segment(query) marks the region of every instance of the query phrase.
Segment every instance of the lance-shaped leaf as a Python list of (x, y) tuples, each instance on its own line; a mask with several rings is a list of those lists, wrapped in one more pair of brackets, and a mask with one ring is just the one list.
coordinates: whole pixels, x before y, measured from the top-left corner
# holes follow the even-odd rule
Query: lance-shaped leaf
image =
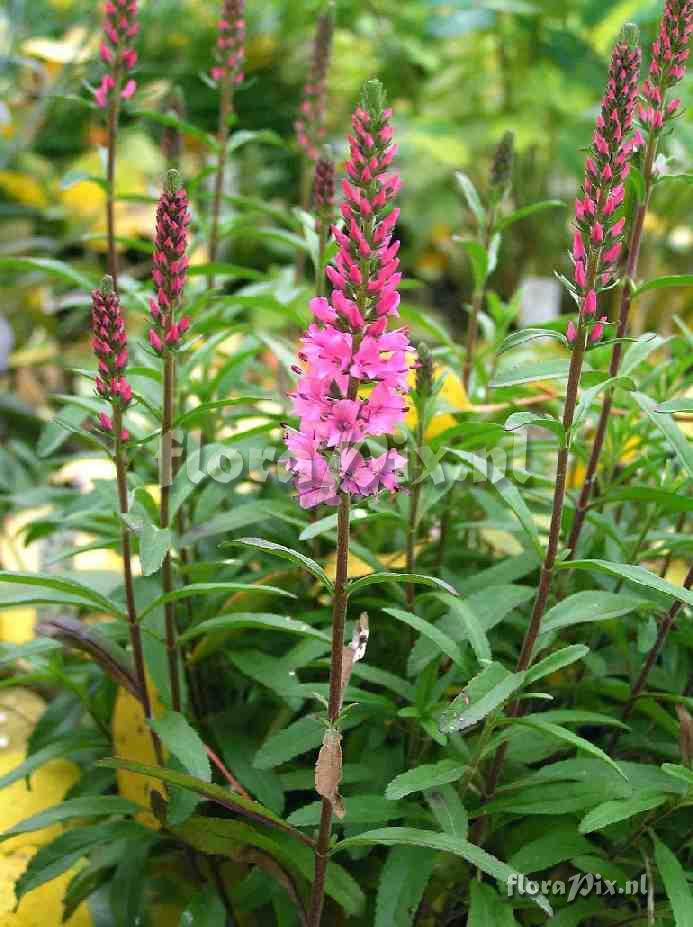
[(245, 546), (260, 550), (289, 561), (303, 568), (314, 576), (330, 591), (335, 587), (321, 566), (313, 559), (295, 550), (276, 543), (259, 538), (246, 537), (229, 542), (222, 546)]
[(498, 663), (492, 663), (479, 674), (471, 679), (465, 688), (440, 715), (438, 723), (440, 731), (447, 734), (463, 731), (474, 725), (502, 706), (523, 684), (525, 673), (511, 673)]
[(58, 616), (37, 625), (36, 633), (45, 637), (58, 640), (66, 646), (89, 654), (117, 684), (128, 690), (139, 701), (141, 697), (132, 660), (123, 648), (100, 632), (97, 628), (66, 616)]
[(349, 583), (346, 593), (350, 596), (371, 585), (389, 582), (419, 584), (443, 590), (452, 595), (456, 596), (457, 592), (450, 584), (436, 577), (421, 574), (390, 572), (379, 572), (364, 576)]
[[(63, 605), (67, 600), (79, 607), (97, 608), (97, 609), (124, 619), (125, 615), (121, 610), (115, 607), (112, 601), (84, 584), (70, 578), (53, 574), (0, 571), (0, 583), (14, 584), (22, 586), (34, 587), (29, 594), (31, 598), (22, 599), (23, 605), (29, 602), (51, 604), (55, 601)], [(10, 595), (5, 596), (0, 590), (0, 606), (17, 604)], [(52, 591), (60, 594), (54, 598), (50, 595)]]
[(261, 593), (268, 593), (290, 598), (296, 598), (294, 594), (275, 586), (229, 581), (231, 582), (203, 583), (197, 583), (179, 587), (171, 592), (156, 598), (140, 613), (140, 621), (161, 606), (169, 602), (173, 602), (193, 597), (240, 592), (248, 593), (252, 592)]

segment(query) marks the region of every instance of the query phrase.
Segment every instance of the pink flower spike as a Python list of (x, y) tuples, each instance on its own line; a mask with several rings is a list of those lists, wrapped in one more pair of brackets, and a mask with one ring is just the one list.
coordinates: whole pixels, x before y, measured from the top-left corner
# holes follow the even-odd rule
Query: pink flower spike
[(592, 289), (586, 294), (583, 305), (583, 311), (585, 315), (594, 315), (596, 311), (597, 305), (596, 293), (594, 289)]
[(583, 241), (580, 232), (576, 231), (574, 236), (572, 253), (575, 261), (579, 261), (585, 259), (585, 250)]
[(575, 343), (577, 336), (577, 330), (575, 325), (572, 319), (568, 323), (566, 333), (566, 337), (570, 345), (573, 345)]

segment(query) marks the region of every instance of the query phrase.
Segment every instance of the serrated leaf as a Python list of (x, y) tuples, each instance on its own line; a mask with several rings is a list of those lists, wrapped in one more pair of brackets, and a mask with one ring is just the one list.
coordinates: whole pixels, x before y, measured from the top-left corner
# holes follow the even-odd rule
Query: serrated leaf
[(204, 744), (198, 734), (181, 713), (173, 711), (167, 711), (161, 717), (148, 721), (149, 725), (155, 730), (164, 745), (179, 761), (188, 773), (205, 782), (211, 782), (211, 768)]
[(381, 871), (375, 905), (375, 917), (373, 927), (411, 927), (417, 914), (423, 893), (432, 873), (436, 853), (428, 849), (406, 846), (395, 846), (390, 849)]
[(621, 800), (607, 801), (599, 805), (589, 812), (581, 821), (579, 827), (580, 833), (585, 834), (604, 829), (612, 824), (626, 820), (638, 814), (654, 809), (669, 800), (670, 796), (662, 793), (655, 793), (650, 795), (644, 794)]
[[(343, 840), (337, 843), (332, 850), (333, 854), (352, 847), (375, 845), (394, 846), (398, 845), (426, 847), (459, 856), (475, 867), (496, 879), (504, 886), (510, 884), (510, 879), (519, 880), (519, 874), (514, 869), (480, 848), (458, 837), (426, 830), (404, 827), (395, 827), (372, 830)], [(552, 916), (553, 912), (550, 903), (543, 895), (539, 894), (531, 898), (543, 911)]]
[(465, 730), (482, 720), (502, 706), (522, 686), (525, 676), (523, 672), (511, 673), (498, 663), (492, 663), (470, 681), (460, 695), (456, 697), (441, 714), (439, 720), (439, 729), (444, 733), (452, 733)]
[(555, 672), (581, 659), (589, 653), (589, 647), (580, 644), (576, 644), (561, 649), (550, 654), (529, 668), (526, 673), (525, 685), (530, 685), (542, 678)]
[(589, 741), (564, 727), (551, 722), (541, 720), (535, 718), (515, 718), (512, 723), (523, 724), (573, 746), (602, 760), (614, 769), (627, 782), (628, 777), (621, 767), (604, 752)]
[(305, 717), (298, 720), (272, 735), (265, 741), (256, 754), (253, 765), (259, 769), (272, 769), (297, 756), (317, 748), (322, 742), (324, 727), (314, 718)]
[(467, 765), (452, 759), (445, 759), (433, 764), (428, 764), (416, 767), (400, 774), (388, 784), (385, 794), (386, 798), (391, 801), (398, 800), (412, 793), (438, 787), (459, 780)]
[(656, 865), (663, 882), (671, 907), (676, 927), (689, 927), (693, 922), (693, 894), (690, 889), (686, 875), (681, 864), (674, 853), (652, 833), (652, 838), (654, 846)]
[(131, 815), (142, 809), (133, 802), (118, 796), (88, 796), (78, 798), (66, 799), (61, 802), (17, 823), (0, 835), (1, 842), (15, 835), (37, 831), (56, 823), (79, 818), (117, 815)]
[(149, 576), (155, 573), (160, 569), (164, 559), (172, 544), (172, 533), (169, 528), (163, 529), (149, 522), (145, 522), (142, 528), (138, 533), (139, 539), (139, 554), (143, 575)]
[(591, 590), (572, 594), (547, 611), (542, 623), (541, 636), (577, 624), (609, 620), (623, 616), (641, 608), (653, 608), (653, 603), (643, 599), (638, 599), (628, 595)]

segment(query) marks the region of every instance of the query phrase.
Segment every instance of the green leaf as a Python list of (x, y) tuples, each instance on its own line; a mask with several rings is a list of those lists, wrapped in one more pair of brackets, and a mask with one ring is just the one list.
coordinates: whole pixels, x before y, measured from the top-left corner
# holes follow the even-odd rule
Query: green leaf
[(249, 593), (253, 592), (271, 594), (291, 598), (296, 598), (293, 594), (281, 588), (268, 585), (228, 581), (230, 582), (196, 583), (180, 587), (165, 595), (157, 596), (140, 614), (140, 620), (168, 602), (173, 602), (193, 597), (241, 592)]
[(390, 849), (381, 870), (375, 905), (375, 918), (372, 927), (411, 927), (417, 914), (423, 893), (432, 873), (436, 854), (429, 849), (406, 846), (395, 846)]
[(464, 629), (465, 633), (478, 660), (483, 661), (490, 661), (492, 657), (491, 648), (484, 629), (481, 623), (474, 612), (463, 599), (439, 593), (436, 597), (450, 608), (449, 615)]
[(653, 793), (651, 794), (641, 794), (628, 799), (607, 801), (597, 806), (582, 819), (579, 826), (580, 833), (585, 834), (604, 829), (612, 824), (626, 820), (636, 815), (653, 809), (665, 803), (671, 797), (663, 793)]
[[(372, 795), (365, 794), (343, 798), (345, 813), (344, 822), (350, 824), (376, 824), (403, 817), (405, 812), (391, 801), (378, 794)], [(321, 815), (322, 801), (315, 801), (296, 810), (288, 818), (289, 823), (297, 827), (311, 827), (319, 824)]]
[(257, 752), (253, 765), (259, 769), (272, 769), (284, 763), (293, 758), (316, 748), (322, 743), (324, 728), (315, 718), (305, 717), (294, 722), (287, 727), (270, 736), (263, 744)]
[(628, 781), (628, 777), (618, 764), (603, 751), (590, 742), (564, 727), (551, 722), (540, 720), (536, 718), (519, 718), (513, 719), (512, 723), (523, 724), (571, 745), (592, 755), (602, 760), (614, 769), (624, 780)]
[(555, 672), (581, 659), (589, 653), (589, 647), (580, 644), (576, 644), (561, 649), (550, 654), (529, 668), (526, 673), (525, 684), (530, 685), (542, 678)]
[(99, 846), (108, 845), (118, 840), (129, 839), (141, 839), (151, 836), (147, 829), (133, 821), (115, 821), (117, 822), (102, 823), (89, 827), (71, 829), (62, 834), (49, 844), (41, 847), (31, 859), (28, 866), (15, 885), (15, 893), (18, 902), (27, 893), (50, 881), (69, 869), (83, 857)]
[(529, 327), (513, 332), (506, 337), (497, 350), (497, 355), (499, 356), (515, 348), (523, 346), (537, 339), (552, 339), (560, 342), (567, 347), (568, 343), (566, 336), (561, 332), (556, 331), (552, 329), (536, 328)]
[(667, 275), (652, 279), (640, 285), (632, 295), (632, 299), (635, 299), (642, 294), (651, 290), (676, 287), (686, 287), (693, 286), (693, 274), (682, 274), (680, 275)]
[(233, 541), (223, 546), (233, 546), (242, 545), (260, 550), (289, 561), (302, 567), (318, 579), (330, 591), (334, 590), (333, 584), (323, 569), (316, 561), (293, 549), (262, 539), (249, 537)]
[(455, 788), (451, 785), (445, 785), (426, 793), (425, 798), (436, 820), (445, 832), (451, 835), (466, 838), (468, 831), (468, 814)]
[(558, 439), (560, 447), (565, 445), (565, 430), (561, 422), (550, 416), (542, 415), (526, 411), (522, 411), (511, 414), (506, 421), (504, 427), (505, 431), (511, 432), (520, 428), (532, 426), (546, 429), (555, 434)]
[(265, 824), (282, 830), (305, 842), (304, 836), (286, 823), (276, 814), (258, 802), (245, 798), (239, 794), (217, 785), (171, 769), (139, 763), (115, 757), (99, 760), (98, 766), (113, 769), (122, 769), (145, 776), (149, 776), (174, 786), (189, 790), (236, 813), (258, 820)]
[(486, 222), (486, 211), (474, 184), (467, 174), (462, 171), (456, 171), (455, 176), (456, 182), (470, 209), (473, 213), (480, 228)]
[(94, 816), (124, 815), (135, 814), (140, 808), (135, 803), (117, 796), (88, 796), (64, 800), (60, 803), (19, 822), (0, 835), (1, 842), (15, 835), (37, 831), (56, 823), (71, 820), (75, 818), (84, 818)]
[(517, 488), (493, 463), (468, 452), (451, 449), (450, 453), (472, 466), (478, 472), (486, 477), (493, 488), (501, 497), (517, 517), (538, 555), (543, 556), (542, 547), (537, 528), (531, 513)]
[(655, 861), (670, 903), (676, 927), (689, 927), (693, 922), (693, 895), (682, 866), (675, 854), (652, 833), (655, 855)]
[(477, 290), (483, 287), (489, 273), (489, 256), (485, 248), (478, 242), (474, 240), (459, 240), (458, 242), (468, 255), (471, 265), (474, 285)]
[(29, 660), (35, 657), (41, 657), (48, 653), (61, 649), (61, 644), (57, 641), (45, 638), (38, 638), (22, 644), (0, 644), (0, 668), (19, 660)]
[(569, 368), (569, 360), (562, 358), (553, 358), (548, 360), (517, 365), (508, 365), (498, 370), (489, 385), (489, 389), (502, 388), (546, 380), (567, 379)]
[(666, 774), (683, 781), (690, 787), (693, 788), (693, 771), (682, 765), (664, 763), (661, 768)]
[(286, 616), (267, 613), (231, 613), (204, 621), (180, 635), (178, 639), (179, 643), (183, 643), (212, 631), (227, 630), (238, 630), (248, 628), (272, 630), (318, 639), (327, 643), (331, 642), (331, 636), (325, 632), (313, 627), (305, 622)]
[(207, 783), (211, 782), (211, 768), (204, 744), (197, 733), (188, 722), (182, 714), (174, 711), (167, 711), (161, 718), (152, 719), (148, 722), (158, 735), (164, 745), (191, 775)]
[(469, 883), (470, 895), (470, 903), (467, 927), (513, 927), (517, 927), (517, 923), (513, 916), (512, 907), (502, 901), (498, 894), (490, 885), (473, 880)]
[(391, 801), (403, 798), (411, 793), (433, 788), (460, 780), (466, 765), (452, 759), (444, 759), (437, 763), (419, 766), (400, 774), (388, 784), (385, 794), (387, 799)]
[(224, 904), (216, 889), (211, 883), (196, 893), (180, 916), (179, 927), (225, 927), (227, 920)]
[(557, 567), (564, 569), (569, 569), (573, 568), (599, 572), (618, 577), (634, 584), (646, 587), (689, 605), (693, 605), (693, 591), (669, 582), (643, 567), (606, 561), (597, 558), (557, 563)]
[(666, 413), (693, 413), (693, 397), (682, 397), (673, 399), (657, 404), (652, 411), (657, 414)]
[(254, 406), (254, 404), (266, 398), (260, 395), (245, 395), (237, 397), (215, 400), (202, 403), (187, 411), (180, 414), (173, 424), (173, 428), (184, 428), (189, 429), (200, 423), (208, 415), (229, 407), (240, 405), (245, 405)]
[(510, 863), (524, 873), (535, 873), (540, 872), (549, 867), (573, 859), (578, 856), (592, 853), (595, 849), (591, 843), (572, 829), (566, 830), (553, 830), (524, 845), (510, 857)]
[(693, 479), (693, 447), (674, 419), (669, 415), (655, 412), (657, 406), (655, 402), (643, 393), (634, 392), (633, 397), (650, 419), (664, 435), (691, 479)]
[(383, 608), (384, 612), (407, 625), (428, 638), (437, 646), (439, 650), (451, 659), (455, 664), (460, 664), (461, 656), (457, 644), (449, 637), (429, 622), (410, 612), (395, 608)]
[(0, 778), (0, 790), (19, 780), (25, 778), (52, 759), (69, 755), (82, 750), (91, 749), (106, 748), (106, 743), (101, 734), (92, 730), (80, 730), (55, 739), (37, 751), (32, 753), (20, 764)]
[(543, 620), (540, 636), (578, 624), (609, 620), (620, 617), (642, 608), (653, 608), (653, 603), (643, 599), (638, 599), (628, 595), (591, 590), (572, 594), (547, 611)]
[(96, 277), (79, 272), (70, 264), (63, 261), (47, 258), (13, 257), (0, 257), (0, 271), (36, 271), (62, 280), (86, 292), (90, 291), (97, 282)]
[[(512, 878), (519, 880), (519, 873), (484, 850), (461, 838), (426, 830), (404, 827), (374, 829), (343, 840), (334, 845), (333, 854), (352, 847), (375, 845), (393, 846), (400, 845), (420, 847), (426, 847), (455, 855), (464, 859), (472, 866), (498, 880), (503, 887), (507, 886)], [(539, 893), (531, 899), (544, 911), (551, 916), (553, 912), (548, 900)]]
[(450, 584), (436, 577), (413, 573), (381, 572), (367, 575), (357, 579), (348, 584), (347, 595), (352, 595), (371, 585), (391, 582), (419, 584), (444, 590), (454, 596), (458, 593)]
[(448, 734), (465, 730), (474, 725), (502, 706), (522, 685), (525, 677), (525, 673), (511, 673), (498, 663), (492, 663), (470, 681), (461, 694), (457, 696), (441, 714), (439, 720), (439, 731)]
[[(6, 583), (50, 589), (69, 595), (76, 604), (80, 604), (86, 607), (98, 609), (121, 618), (125, 619), (125, 614), (114, 606), (112, 601), (89, 587), (72, 579), (55, 574), (35, 573), (25, 573), (0, 571), (0, 583)], [(0, 605), (12, 604), (12, 599), (5, 599), (0, 590)], [(51, 602), (50, 598), (42, 601)]]
[(565, 208), (566, 204), (562, 201), (557, 199), (551, 199), (549, 200), (541, 201), (522, 207), (503, 217), (497, 221), (496, 226), (499, 230), (503, 230), (514, 223), (544, 210), (556, 208)]
[(620, 366), (620, 376), (628, 376), (634, 372), (637, 368), (653, 351), (657, 350), (666, 343), (666, 339), (649, 331), (640, 335), (636, 342), (630, 345), (624, 353), (623, 359)]
[(138, 533), (139, 539), (139, 552), (142, 571), (145, 576), (152, 575), (160, 569), (164, 559), (172, 544), (172, 532), (168, 529), (163, 529), (149, 522), (145, 522), (142, 528)]

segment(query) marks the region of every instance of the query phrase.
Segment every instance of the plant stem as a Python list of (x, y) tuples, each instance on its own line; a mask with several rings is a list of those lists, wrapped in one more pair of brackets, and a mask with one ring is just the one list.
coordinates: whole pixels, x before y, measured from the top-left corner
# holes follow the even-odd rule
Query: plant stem
[[(570, 364), (563, 417), (564, 439), (558, 453), (554, 493), (547, 549), (541, 569), (539, 585), (530, 620), (522, 645), (516, 668), (516, 672), (523, 672), (530, 666), (549, 595), (559, 544), (568, 468), (570, 435), (576, 407), (587, 336), (581, 311), (578, 324), (578, 329)], [(497, 749), (487, 782), (487, 795), (490, 799), (494, 793), (508, 746), (507, 741)], [(510, 717), (518, 717), (521, 704), (516, 700), (509, 710)], [(595, 277), (592, 271), (591, 280)]]
[[(465, 390), (468, 390), (470, 380), (478, 334), (478, 317), (484, 303), (487, 277), (476, 287), (473, 295), (469, 323), (463, 371), (463, 383)], [(495, 223), (495, 207), (489, 210), (482, 237), (482, 244), (487, 254), (492, 239)]]
[[(347, 579), (350, 524), (350, 494), (341, 492), (338, 513), (337, 559), (332, 618), (332, 637), (328, 713), (329, 725), (335, 725), (339, 716), (342, 698), (342, 663), (344, 644), (344, 631), (347, 606)], [(322, 914), (332, 818), (332, 804), (327, 798), (323, 798), (318, 840), (315, 849), (315, 871), (308, 918), (308, 927), (319, 927)]]
[(115, 184), (118, 128), (120, 104), (120, 80), (118, 80), (109, 105), (107, 133), (107, 201), (106, 205), (107, 225), (108, 271), (113, 280), (113, 286), (116, 293), (118, 292), (118, 265), (115, 235)]
[[(160, 502), (160, 528), (166, 529), (170, 528), (170, 497), (173, 475), (172, 432), (175, 382), (175, 358), (172, 350), (166, 350), (164, 357), (162, 435), (161, 443)], [(167, 602), (164, 607), (166, 644), (171, 692), (171, 703), (174, 711), (181, 711), (181, 695), (177, 648), (177, 636), (175, 622), (175, 606), (173, 602)], [(173, 575), (171, 553), (168, 548), (162, 564), (162, 593), (167, 596), (173, 589)]]
[[(643, 691), (650, 673), (664, 647), (669, 633), (683, 604), (680, 600), (674, 600), (667, 614), (659, 626), (657, 637), (634, 684), (632, 685), (629, 697), (621, 713), (621, 720), (625, 721), (630, 715), (637, 699)], [(609, 742), (608, 750), (613, 750), (621, 733), (620, 729), (616, 728), (613, 732)], [(683, 585), (685, 589), (690, 589), (693, 584), (693, 565), (691, 565)]]
[[(406, 544), (406, 571), (411, 574), (415, 571), (416, 559), (416, 544), (418, 529), (418, 517), (420, 497), (422, 485), (420, 481), (421, 469), (421, 452), (424, 438), (421, 417), (422, 410), (420, 409), (417, 421), (414, 453), (410, 468), (410, 500)], [(408, 583), (405, 590), (407, 608), (413, 608), (415, 599), (415, 587), (413, 583)]]
[[(221, 205), (224, 187), (228, 141), (229, 134), (228, 119), (232, 110), (233, 100), (232, 88), (229, 80), (225, 80), (222, 85), (219, 109), (219, 116), (217, 132), (218, 157), (215, 178), (209, 245), (209, 262), (213, 263), (217, 259), (219, 239), (219, 228)], [(208, 278), (208, 287), (213, 288), (216, 282), (214, 273), (209, 273)]]
[[(644, 174), (645, 192), (636, 212), (630, 236), (624, 282), (622, 286), (616, 338), (623, 339), (627, 330), (632, 298), (631, 280), (636, 276), (645, 219), (649, 205), (654, 179), (654, 162), (657, 146), (657, 137), (653, 133), (649, 139), (645, 157)], [(594, 487), (595, 479), (613, 404), (613, 388), (609, 388), (605, 395), (583, 483), (578, 500), (568, 543), (569, 559), (573, 559), (585, 519), (588, 506)], [(623, 350), (623, 342), (619, 340), (613, 345), (609, 369), (609, 377), (618, 376)]]
[[(136, 677), (140, 694), (140, 698), (145, 718), (149, 721), (153, 717), (147, 682), (141, 632), (138, 620), (132, 572), (130, 534), (125, 521), (121, 519), (122, 556), (128, 627)], [(113, 407), (113, 422), (115, 442), (114, 450), (119, 507), (121, 515), (127, 515), (129, 509), (127, 483), (127, 464), (121, 436), (122, 430), (122, 412), (119, 408)], [(163, 766), (163, 752), (157, 733), (150, 729), (157, 762)]]

